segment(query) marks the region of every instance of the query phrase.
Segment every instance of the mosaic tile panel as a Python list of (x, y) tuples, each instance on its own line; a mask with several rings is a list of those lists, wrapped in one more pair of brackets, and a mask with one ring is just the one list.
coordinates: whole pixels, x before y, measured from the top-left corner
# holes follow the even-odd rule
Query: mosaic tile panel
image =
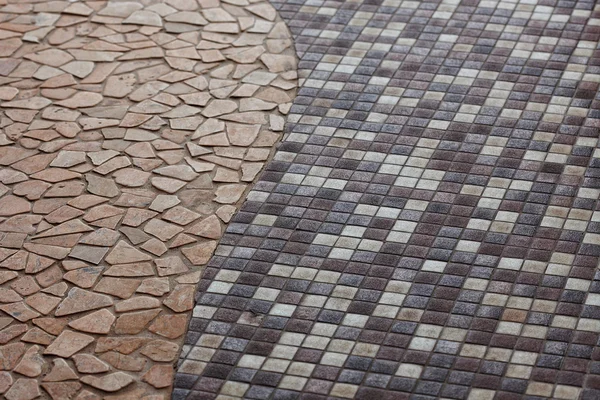
[(285, 140), (227, 229), (201, 281), (176, 380), (173, 399), (319, 399), (332, 398), (435, 399), (485, 399), (599, 398), (600, 274), (597, 270), (600, 253), (600, 193), (598, 140), (600, 123), (600, 7), (594, 1), (448, 1), (373, 0), (369, 1), (272, 1), (294, 35), (299, 61), (300, 89), (288, 116)]

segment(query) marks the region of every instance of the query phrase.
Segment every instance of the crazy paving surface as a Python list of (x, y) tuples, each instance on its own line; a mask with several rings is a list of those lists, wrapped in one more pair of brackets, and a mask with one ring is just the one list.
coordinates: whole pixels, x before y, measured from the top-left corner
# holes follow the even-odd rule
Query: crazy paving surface
[(284, 116), (289, 110), (296, 86), (296, 61), (290, 33), (269, 2), (233, 0), (56, 1), (0, 0), (0, 397), (9, 400), (50, 399), (138, 399), (157, 400), (170, 398), (174, 369), (194, 301), (195, 286), (239, 200), (265, 164), (283, 130)]
[(453, 0), (431, 1), (377, 0), (353, 1), (273, 0), (292, 32), (299, 57), (300, 90), (288, 117), (289, 132), (240, 211), (233, 217), (202, 279), (173, 392), (173, 399), (312, 399), (339, 398), (376, 399), (600, 399), (600, 274), (597, 269), (600, 253), (600, 153), (598, 143), (600, 120), (600, 7), (593, 1), (545, 0)]

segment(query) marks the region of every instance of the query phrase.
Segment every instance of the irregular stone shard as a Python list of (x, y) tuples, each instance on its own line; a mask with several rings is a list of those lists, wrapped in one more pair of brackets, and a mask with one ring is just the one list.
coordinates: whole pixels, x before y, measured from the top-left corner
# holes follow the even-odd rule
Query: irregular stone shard
[(21, 343), (14, 343), (4, 346), (0, 346), (0, 370), (8, 371), (13, 370), (19, 360), (26, 350), (25, 344)]
[(173, 367), (169, 365), (159, 365), (161, 364), (152, 366), (142, 377), (142, 380), (148, 383), (154, 387), (158, 389), (163, 388), (170, 386), (173, 379), (174, 373)]
[(126, 300), (120, 302), (115, 305), (115, 311), (119, 313), (123, 312), (134, 311), (144, 309), (151, 309), (160, 307), (160, 301), (156, 298), (145, 296), (139, 296)]
[(86, 189), (91, 193), (100, 196), (111, 198), (117, 196), (120, 192), (114, 181), (110, 179), (104, 178), (99, 177), (91, 174), (87, 174), (86, 179), (88, 184)]
[(111, 1), (107, 3), (106, 7), (98, 11), (98, 15), (126, 18), (134, 12), (143, 8), (143, 4), (136, 2), (123, 2)]
[(195, 265), (202, 265), (207, 263), (212, 255), (217, 245), (217, 241), (211, 241), (205, 242), (192, 247), (182, 249), (182, 252), (191, 263)]
[(53, 361), (53, 366), (51, 371), (43, 378), (42, 382), (59, 382), (69, 380), (78, 379), (77, 375), (69, 366), (64, 359), (60, 358), (55, 358)]
[[(142, 284), (138, 287), (137, 292), (142, 293), (148, 294), (156, 296), (161, 296), (170, 291), (170, 288), (168, 278), (149, 278), (142, 281)], [(188, 271), (184, 264), (184, 271), (182, 272)], [(159, 274), (160, 276), (160, 269)]]
[(69, 323), (70, 327), (79, 331), (90, 333), (103, 334), (109, 333), (112, 325), (116, 318), (111, 312), (105, 309), (102, 309), (80, 318)]
[(60, 357), (69, 357), (81, 350), (94, 341), (93, 336), (86, 335), (71, 331), (65, 329), (53, 343), (48, 346), (44, 352), (44, 354), (56, 355)]
[(136, 334), (142, 331), (150, 321), (151, 321), (162, 311), (159, 309), (154, 309), (150, 310), (128, 313), (124, 314), (119, 317), (115, 326), (115, 334)]
[(141, 11), (136, 11), (132, 13), (129, 17), (122, 22), (124, 24), (129, 24), (144, 25), (161, 27), (163, 25), (162, 20), (159, 15), (153, 12), (149, 11), (145, 11), (139, 10)]
[(170, 362), (174, 360), (177, 355), (178, 351), (178, 346), (174, 343), (162, 340), (155, 340), (150, 342), (141, 349), (140, 353), (146, 356), (152, 360), (158, 362)]
[(13, 383), (13, 379), (9, 372), (5, 372), (7, 371), (3, 371), (1, 372), (0, 373), (0, 394), (2, 394), (6, 392), (10, 387)]
[(164, 305), (168, 307), (172, 310), (176, 312), (182, 312), (187, 311), (192, 309), (194, 305), (194, 293), (195, 289), (193, 285), (177, 285), (171, 293), (163, 302)]
[(221, 234), (221, 225), (218, 219), (215, 215), (212, 215), (207, 218), (203, 220), (198, 222), (186, 230), (186, 233), (190, 233), (194, 235), (199, 236), (205, 237), (211, 239), (216, 239), (220, 238)]
[(50, 382), (42, 383), (42, 387), (49, 393), (52, 399), (69, 399), (74, 398), (77, 393), (81, 389), (82, 385), (78, 382), (71, 382)]
[(25, 213), (31, 211), (31, 203), (24, 199), (20, 197), (10, 195), (0, 198), (0, 216), (12, 216), (12, 215)]
[(19, 108), (24, 109), (39, 110), (51, 104), (53, 102), (47, 98), (41, 97), (34, 97), (24, 100), (17, 100), (9, 102), (2, 103), (2, 107), (9, 108)]
[(6, 393), (5, 396), (7, 400), (31, 400), (41, 396), (41, 394), (38, 383), (35, 379), (26, 379), (22, 378), (18, 379)]
[(115, 392), (129, 385), (134, 382), (134, 378), (131, 376), (122, 372), (116, 372), (105, 376), (99, 377), (88, 375), (81, 378), (82, 382), (95, 388), (102, 390), (106, 392)]
[(187, 326), (187, 316), (183, 314), (176, 315), (162, 315), (156, 318), (152, 325), (148, 329), (152, 332), (158, 335), (171, 339), (175, 339), (179, 337), (184, 334)]
[(39, 376), (45, 363), (43, 357), (39, 354), (40, 348), (37, 344), (28, 349), (19, 364), (15, 367), (14, 371), (22, 375), (32, 378)]
[(89, 374), (100, 373), (105, 372), (110, 370), (110, 366), (105, 363), (94, 356), (87, 354), (77, 354), (71, 357), (75, 364), (77, 371), (81, 373), (85, 373)]
[(68, 315), (90, 310), (111, 306), (113, 303), (112, 299), (108, 296), (88, 291), (75, 287), (68, 292), (66, 299), (59, 304), (55, 313), (56, 316), (61, 316)]
[(78, 92), (73, 96), (66, 100), (61, 101), (54, 103), (57, 105), (69, 108), (77, 109), (79, 108), (92, 107), (98, 104), (103, 100), (103, 96), (97, 93), (91, 92)]
[(100, 356), (101, 359), (109, 364), (115, 369), (125, 371), (139, 372), (143, 369), (147, 361), (146, 359), (140, 357), (125, 355), (115, 352), (108, 352), (101, 355)]
[(237, 185), (225, 185), (218, 188), (216, 192), (216, 196), (215, 200), (217, 203), (228, 204), (232, 204), (237, 202), (240, 198), (246, 188), (246, 185)]
[(169, 276), (189, 271), (187, 267), (183, 262), (180, 257), (176, 256), (173, 256), (154, 260), (157, 267), (159, 277), (160, 276)]
[(115, 247), (106, 258), (105, 261), (110, 264), (119, 264), (134, 263), (144, 261), (148, 261), (152, 259), (149, 255), (143, 253), (125, 242), (120, 240)]

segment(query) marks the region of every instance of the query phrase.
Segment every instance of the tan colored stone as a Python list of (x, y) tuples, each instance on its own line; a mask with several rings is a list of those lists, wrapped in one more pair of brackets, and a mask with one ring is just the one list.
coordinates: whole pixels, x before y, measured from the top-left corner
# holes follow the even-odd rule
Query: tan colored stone
[(183, 314), (174, 315), (166, 314), (160, 316), (156, 318), (152, 325), (148, 329), (148, 330), (158, 335), (171, 339), (175, 339), (183, 335), (187, 327), (187, 316)]
[(286, 55), (274, 54), (266, 53), (261, 56), (261, 61), (268, 67), (270, 72), (277, 73), (289, 71), (292, 71), (296, 69), (296, 58), (292, 56)]
[(64, 359), (60, 358), (55, 358), (53, 361), (53, 365), (52, 370), (41, 380), (44, 382), (60, 382), (68, 380), (78, 379), (77, 375), (69, 366)]
[(106, 392), (114, 392), (124, 388), (134, 382), (134, 378), (129, 375), (122, 372), (116, 372), (111, 374), (100, 377), (88, 375), (81, 378), (82, 382), (95, 388), (102, 390)]
[(217, 245), (217, 241), (211, 241), (207, 242), (204, 242), (192, 247), (184, 248), (183, 247), (182, 252), (185, 256), (192, 264), (197, 265), (202, 265), (207, 263), (212, 255)]
[[(96, 265), (100, 263), (110, 248), (106, 247), (102, 247), (83, 245), (76, 245), (73, 249), (69, 254), (70, 257), (78, 259), (92, 263)], [(99, 220), (93, 223), (94, 225), (98, 226), (102, 226), (102, 222), (106, 222), (106, 225), (113, 227), (115, 227), (111, 225), (118, 223), (120, 216)]]
[(36, 293), (35, 295), (31, 296), (26, 299), (26, 304), (34, 309), (39, 312), (45, 315), (49, 313), (61, 302), (60, 298), (52, 296), (42, 293)]
[(175, 248), (183, 246), (187, 244), (193, 243), (197, 240), (188, 235), (181, 233), (183, 234), (179, 234), (169, 245), (169, 248)]
[(110, 264), (115, 264), (134, 263), (142, 261), (146, 261), (151, 260), (151, 257), (141, 252), (125, 242), (121, 240), (117, 244), (106, 258), (105, 260)]
[(12, 288), (20, 294), (26, 296), (24, 295), (29, 295), (37, 292), (41, 289), (38, 283), (42, 284), (38, 278), (43, 274), (37, 274), (35, 281), (32, 276), (24, 276), (19, 279), (11, 284), (11, 288)]
[[(23, 247), (33, 253), (40, 254), (44, 254), (52, 258), (60, 260), (66, 257), (69, 253), (69, 249), (63, 247), (50, 245), (46, 245), (33, 243), (25, 243)], [(31, 271), (34, 272), (38, 272), (32, 268)], [(42, 266), (41, 270), (42, 269), (46, 266)]]
[(174, 343), (162, 340), (155, 340), (150, 342), (141, 349), (140, 352), (142, 354), (154, 361), (159, 362), (170, 362), (174, 360), (177, 356), (179, 349), (178, 345)]
[(252, 125), (238, 124), (230, 122), (226, 123), (227, 129), (227, 133), (229, 140), (233, 145), (240, 146), (248, 146), (252, 144), (258, 135), (261, 125)]
[(21, 322), (26, 322), (32, 319), (40, 316), (40, 314), (34, 311), (29, 308), (21, 301), (21, 302), (12, 303), (3, 305), (0, 306), (0, 310), (4, 311), (7, 314), (11, 316)]
[(0, 370), (11, 370), (15, 367), (21, 356), (25, 353), (26, 349), (25, 345), (22, 343), (14, 343), (4, 346), (0, 346)]
[(154, 276), (153, 268), (149, 262), (140, 262), (138, 263), (124, 264), (114, 265), (104, 272), (104, 276), (130, 277)]
[(103, 99), (102, 95), (92, 92), (88, 92), (80, 91), (70, 98), (66, 100), (61, 101), (54, 103), (58, 105), (69, 108), (73, 108), (92, 107), (100, 103)]
[(106, 334), (110, 332), (112, 325), (116, 318), (111, 312), (105, 309), (100, 310), (68, 323), (70, 327), (79, 331), (98, 334)]
[(123, 98), (129, 94), (133, 91), (137, 81), (136, 76), (131, 73), (129, 74), (124, 74), (116, 76), (112, 76), (107, 79), (106, 84), (104, 88), (103, 95), (109, 97)]
[(31, 204), (27, 200), (14, 196), (11, 195), (0, 198), (0, 216), (11, 216), (17, 214), (25, 213), (31, 211)]
[(219, 239), (221, 235), (221, 225), (218, 219), (215, 215), (211, 215), (203, 220), (198, 222), (186, 230), (186, 233), (190, 233), (199, 236), (205, 237), (211, 239)]
[(148, 383), (154, 387), (158, 389), (167, 387), (171, 385), (173, 380), (174, 375), (174, 371), (172, 366), (168, 365), (159, 365), (161, 364), (152, 366), (142, 377), (142, 380)]
[(146, 242), (141, 246), (140, 247), (144, 250), (156, 256), (160, 256), (167, 252), (169, 250), (168, 249), (165, 244), (161, 241), (155, 238), (152, 238)]
[(5, 303), (10, 303), (20, 301), (24, 299), (18, 294), (18, 293), (11, 289), (5, 288), (0, 288), (0, 302)]
[(94, 341), (93, 337), (67, 330), (64, 330), (52, 344), (45, 349), (44, 354), (56, 355), (60, 357), (69, 357), (81, 350)]
[(163, 304), (172, 310), (176, 312), (182, 312), (187, 311), (192, 309), (194, 305), (194, 299), (195, 287), (192, 285), (177, 285), (173, 290), (169, 296), (163, 301)]
[(87, 174), (86, 179), (88, 184), (86, 189), (91, 193), (100, 196), (107, 197), (111, 198), (117, 196), (120, 192), (118, 188), (114, 182), (110, 179), (102, 178), (91, 174)]
[(105, 362), (109, 364), (115, 369), (123, 371), (128, 371), (137, 372), (142, 370), (146, 364), (147, 360), (139, 357), (124, 355), (116, 352), (108, 352), (100, 355), (100, 359)]
[(245, 9), (258, 16), (269, 21), (274, 21), (277, 14), (275, 9), (267, 2), (262, 2), (264, 3), (255, 4), (245, 7)]
[(168, 276), (182, 273), (188, 271), (188, 269), (183, 262), (180, 257), (176, 256), (172, 256), (159, 259), (155, 259), (154, 261), (157, 267), (159, 277), (160, 276)]
[(78, 382), (48, 382), (42, 383), (42, 387), (49, 393), (52, 399), (70, 399), (74, 398), (78, 391), (81, 389), (82, 385)]
[(62, 316), (105, 307), (113, 305), (112, 299), (108, 296), (101, 294), (91, 292), (75, 287), (68, 292), (67, 297), (59, 305), (55, 313), (56, 316)]
[(160, 301), (152, 297), (144, 296), (137, 296), (120, 302), (115, 305), (115, 311), (119, 313), (147, 309), (152, 309), (160, 307)]
[(21, 341), (25, 342), (30, 343), (38, 344), (46, 346), (50, 344), (55, 338), (54, 336), (48, 334), (39, 328), (35, 327), (28, 330), (26, 334), (21, 337)]
[(43, 357), (39, 354), (40, 346), (34, 345), (28, 349), (23, 357), (19, 363), (15, 368), (14, 371), (22, 375), (32, 378), (39, 376), (45, 363)]
[(137, 170), (133, 168), (128, 168), (117, 171), (114, 175), (116, 183), (124, 186), (133, 187), (140, 187), (145, 185), (151, 175), (150, 173)]
[(13, 383), (13, 379), (11, 375), (7, 372), (5, 371), (1, 371), (0, 374), (0, 394), (2, 394), (6, 392), (10, 387)]
[(84, 390), (79, 393), (79, 395), (74, 399), (77, 400), (101, 400), (102, 398), (98, 395), (89, 391), (84, 389)]
[(157, 14), (153, 12), (149, 11), (138, 10), (133, 12), (128, 18), (123, 21), (123, 24), (129, 24), (144, 25), (161, 27), (163, 25), (161, 17)]
[(0, 330), (0, 344), (3, 345), (9, 342), (13, 339), (21, 335), (26, 332), (28, 328), (26, 324), (14, 324), (4, 329)]
[(116, 231), (109, 229), (105, 228), (101, 228), (83, 237), (80, 241), (80, 243), (91, 245), (100, 246), (111, 246), (115, 244), (121, 235)]
[(211, 118), (225, 114), (231, 113), (237, 109), (237, 104), (230, 100), (212, 100), (208, 105), (202, 112), (202, 116), (203, 115), (208, 118)]
[(168, 193), (175, 193), (185, 186), (187, 183), (176, 179), (155, 177), (151, 179), (152, 186), (156, 187), (158, 189)]
[(126, 18), (134, 12), (143, 8), (143, 5), (139, 3), (131, 1), (125, 1), (123, 2), (108, 2), (105, 7), (98, 12), (98, 15)]
[(0, 100), (9, 101), (13, 99), (19, 92), (20, 91), (16, 88), (10, 87), (4, 87), (0, 88)]
[(135, 291), (140, 284), (140, 280), (134, 279), (130, 279), (107, 277), (103, 277), (99, 283), (95, 286), (94, 291), (108, 294), (125, 299), (130, 297)]
[(121, 315), (117, 320), (115, 327), (115, 334), (136, 334), (142, 331), (150, 321), (151, 321), (160, 313), (160, 309), (153, 309), (151, 310), (134, 312)]
[(222, 204), (232, 204), (237, 202), (241, 197), (246, 188), (246, 185), (239, 185), (233, 184), (231, 185), (224, 185), (219, 187), (216, 192), (216, 196), (215, 201)]
[(68, 168), (86, 162), (86, 153), (79, 151), (60, 151), (57, 156), (50, 164), (51, 167)]
[(6, 393), (4, 397), (8, 400), (31, 400), (41, 396), (38, 383), (35, 379), (29, 379), (21, 378), (16, 380), (16, 381)]
[(89, 354), (77, 354), (72, 357), (75, 364), (77, 371), (81, 373), (92, 374), (106, 372), (110, 370), (110, 367), (104, 362), (100, 360), (94, 356)]
[(53, 335), (57, 335), (61, 333), (63, 329), (66, 325), (68, 321), (63, 318), (51, 318), (38, 318), (33, 320), (33, 324), (40, 327), (45, 331)]
[[(135, 292), (148, 294), (156, 296), (161, 296), (170, 291), (170, 288), (168, 278), (149, 278), (143, 280), (141, 284)], [(169, 273), (175, 269), (169, 269), (168, 265), (167, 267), (163, 267), (163, 275), (169, 275)], [(187, 271), (187, 267), (183, 264), (184, 271)], [(161, 270), (159, 268), (159, 275), (161, 274)], [(164, 271), (165, 268), (168, 271)]]

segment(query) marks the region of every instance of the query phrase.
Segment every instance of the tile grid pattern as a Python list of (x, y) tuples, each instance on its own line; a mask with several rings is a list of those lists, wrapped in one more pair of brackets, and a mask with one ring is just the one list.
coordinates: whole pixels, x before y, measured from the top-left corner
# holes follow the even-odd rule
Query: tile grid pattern
[(273, 2), (294, 35), (302, 84), (288, 119), (288, 134), (239, 213), (232, 220), (202, 280), (176, 381), (175, 398), (319, 399), (324, 398), (450, 398), (454, 399), (593, 398), (600, 396), (598, 334), (600, 330), (600, 275), (597, 270), (600, 247), (598, 157), (600, 58), (600, 7), (589, 1), (451, 1), (424, 2), (386, 1), (295, 1)]

